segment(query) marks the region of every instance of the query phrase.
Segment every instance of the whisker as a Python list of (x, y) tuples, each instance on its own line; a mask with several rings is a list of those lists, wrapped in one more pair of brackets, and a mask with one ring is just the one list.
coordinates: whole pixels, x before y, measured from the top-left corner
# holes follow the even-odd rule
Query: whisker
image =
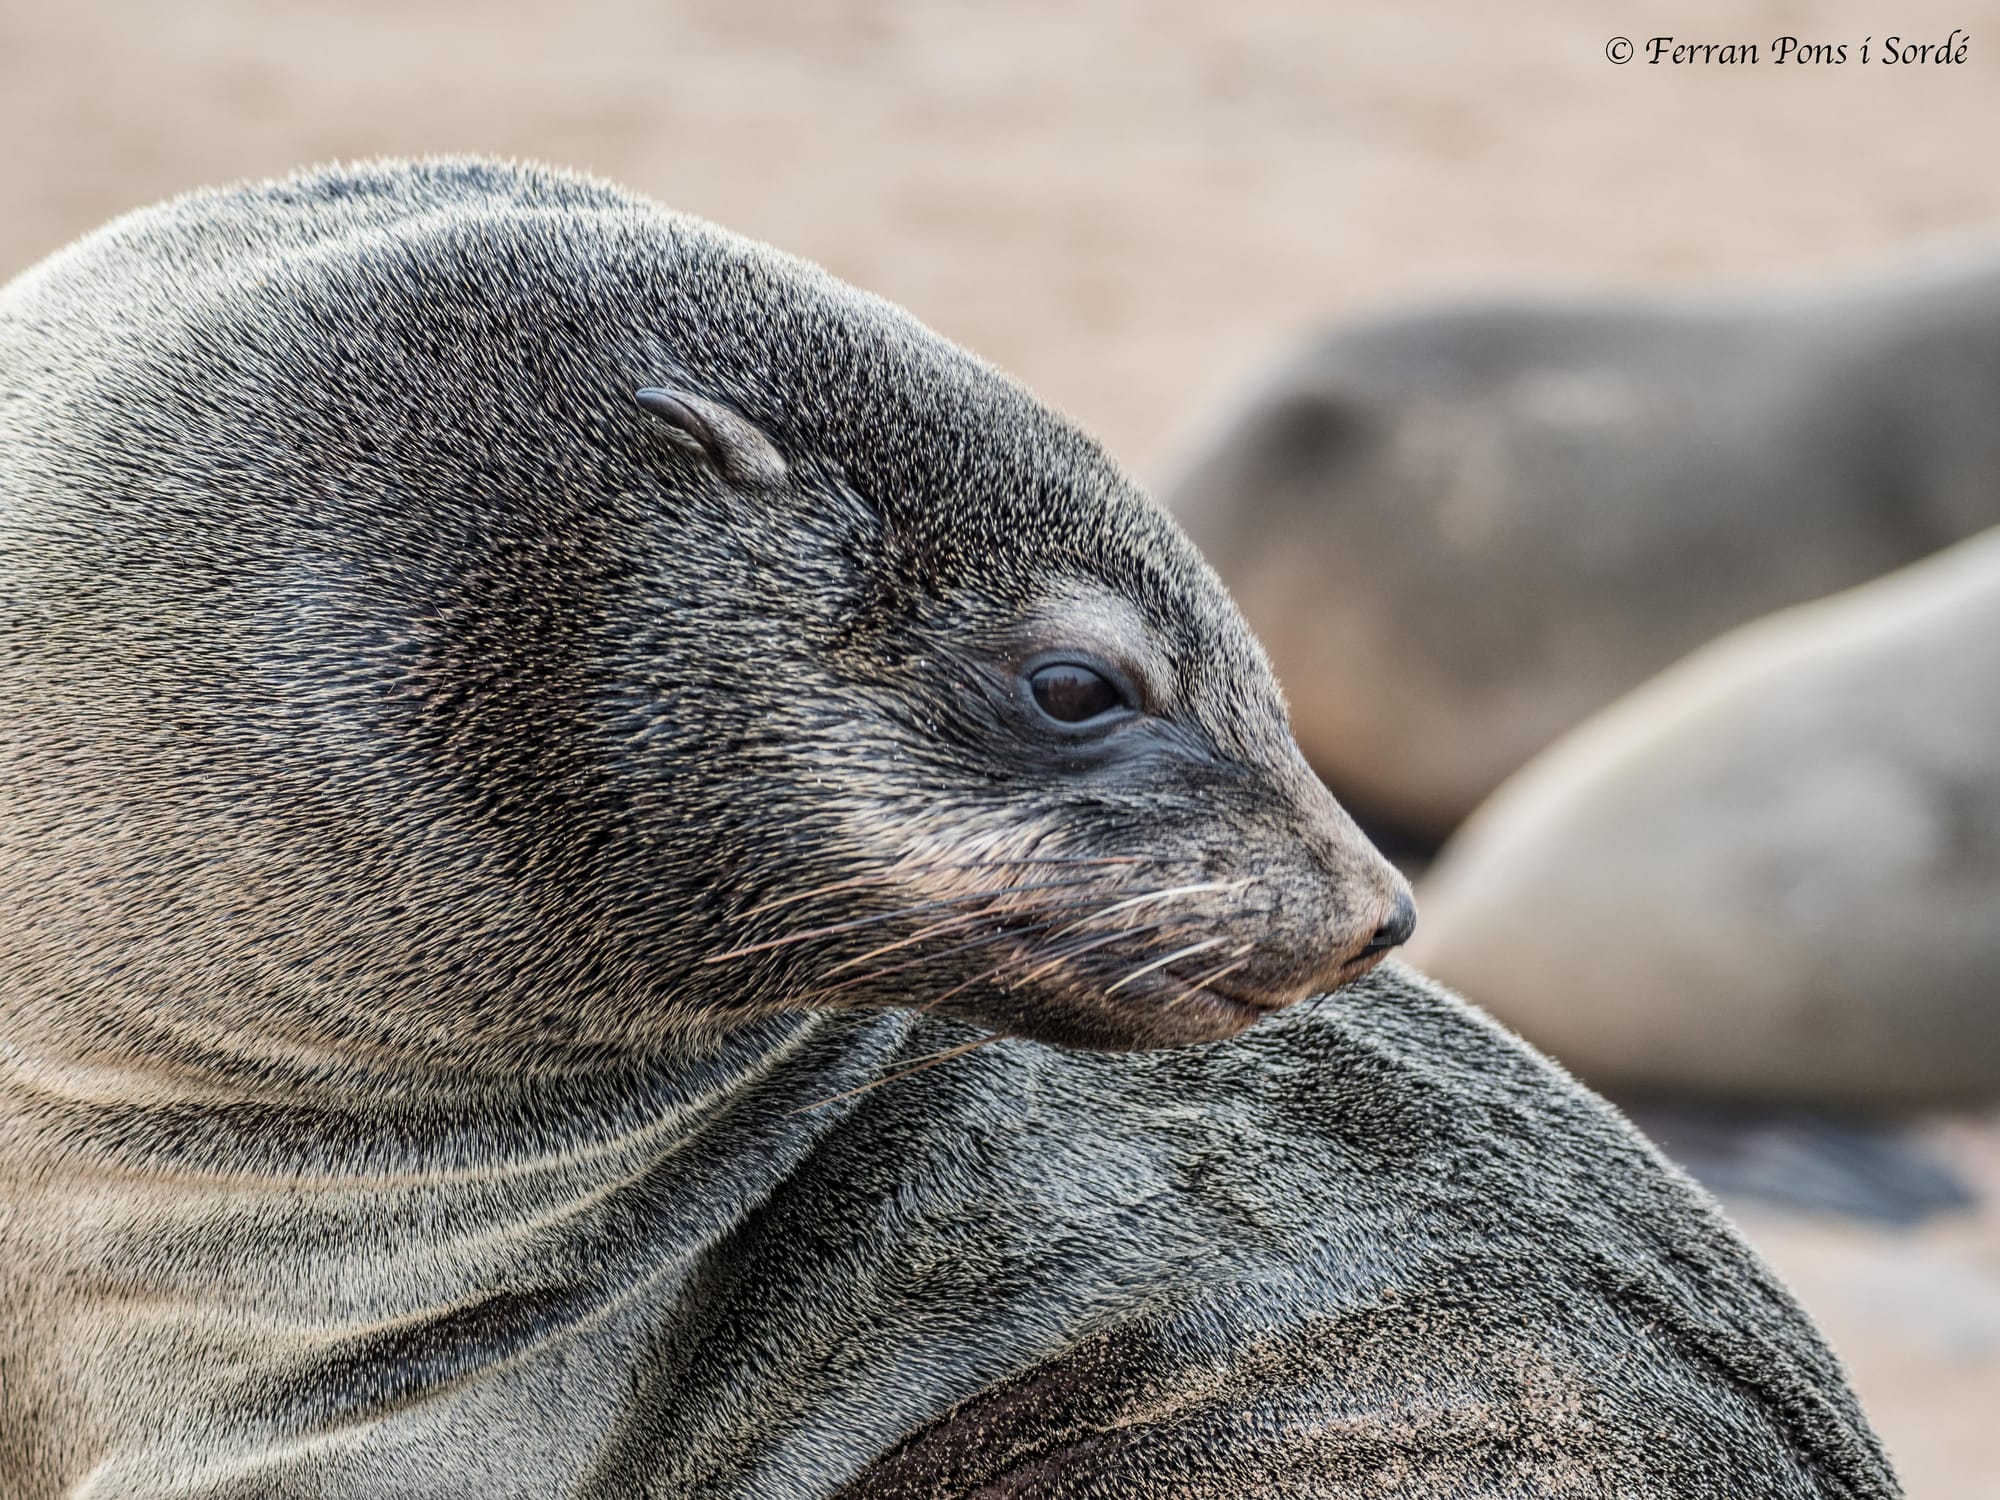
[[(965, 990), (1008, 974), (1008, 970), (1024, 960), (1018, 958), (1011, 958), (1002, 964), (962, 982), (914, 1009), (921, 1012), (931, 1010)], [(1121, 929), (1117, 936), (1127, 936), (1134, 931), (1143, 931), (1151, 929)], [(1027, 981), (1021, 980), (1014, 983), (1023, 983)]]
[(914, 1009), (919, 1012), (930, 1011), (965, 990), (998, 977), (1020, 960), (1011, 959), (1002, 964), (955, 986)]
[(1104, 993), (1108, 995), (1145, 976), (1177, 960), (1221, 945), (1226, 940), (1222, 938), (1211, 938), (1169, 953), (1134, 970), (1105, 989)]
[(1007, 929), (897, 963), (876, 968), (837, 984), (806, 991), (789, 999), (788, 1004), (803, 1004), (853, 989), (893, 974), (939, 962), (956, 954), (986, 946), (1036, 930), (1031, 927), (1023, 929)]
[(796, 1115), (856, 1096), (887, 1084), (927, 1070), (951, 1059), (992, 1044), (1003, 1039), (1003, 1034), (995, 1033), (928, 1056), (915, 1064), (856, 1087), (787, 1111), (787, 1115)]
[(1043, 930), (1051, 926), (1060, 915), (1094, 903), (1095, 897), (1084, 900), (1048, 901), (1026, 910), (1008, 912), (985, 910), (958, 914), (929, 925), (916, 934), (893, 941), (841, 962), (826, 970), (821, 977), (825, 979), (874, 957), (909, 946), (926, 938), (983, 921), (1026, 915), (1045, 917), (1042, 921), (1018, 925), (1008, 929), (1012, 933), (1025, 934)]
[(780, 908), (817, 897), (875, 885), (894, 883), (913, 873), (943, 869), (954, 870), (1042, 865), (1094, 866), (1108, 865), (1156, 864), (1164, 861), (1154, 856), (1024, 856), (1000, 859), (936, 860), (899, 864), (891, 869), (846, 879), (769, 900), (741, 914), (740, 920), (746, 920)]
[(715, 964), (749, 955), (946, 908), (978, 901), (996, 901), (1009, 896), (1054, 889), (1074, 888), (1095, 883), (1091, 878), (1028, 883), (934, 900), (911, 907), (862, 917), (790, 934), (710, 955), (700, 961), (704, 964)]
[[(808, 990), (790, 997), (788, 1004), (811, 1003), (908, 970), (926, 967), (956, 955), (1004, 941), (1027, 939), (1055, 925), (1055, 918), (1035, 923), (1015, 925), (897, 963), (877, 967), (845, 981)], [(1163, 921), (1115, 931), (1067, 945), (1028, 973), (1007, 980), (1009, 989), (1030, 983), (1065, 960), (1114, 941), (1142, 937), (1177, 924)], [(1043, 957), (1047, 949), (1037, 948), (1010, 962), (1031, 961)], [(1054, 911), (1070, 909), (1085, 903), (1058, 903)], [(972, 922), (990, 919), (990, 914), (981, 913), (965, 920)], [(993, 978), (1005, 972), (1004, 966), (980, 977)], [(899, 943), (878, 948), (877, 953), (908, 945)], [(932, 934), (947, 924), (934, 924)]]
[[(1134, 928), (1123, 928), (1068, 945), (1041, 964), (1010, 982), (1016, 985), (1023, 985), (1031, 982), (1069, 959), (1116, 941), (1144, 936), (1168, 926), (1169, 922), (1163, 921)], [(1040, 954), (1029, 954), (1031, 960)]]
[(1189, 998), (1204, 987), (1217, 981), (1245, 965), (1249, 961), (1243, 958), (1239, 958), (1216, 969), (1209, 971), (1191, 983), (1163, 1007), (1163, 1011), (1170, 1010)]
[(1116, 901), (1080, 920), (1064, 931), (1075, 930), (1116, 912), (1148, 902), (1173, 898), (1179, 896), (1241, 889), (1252, 882), (1249, 877), (1230, 882), (1202, 882), (1145, 893)]
[[(1025, 961), (1018, 958), (1010, 958), (1007, 963), (975, 975), (963, 984), (956, 984), (939, 996), (934, 996), (916, 1008), (916, 1010), (933, 1010), (957, 994), (961, 994), (976, 984), (982, 984), (1000, 977), (1016, 964)], [(1127, 938), (1136, 932), (1149, 932), (1166, 926), (1166, 922), (1155, 922), (1143, 928), (1118, 928), (1118, 932), (1107, 935), (1116, 938)], [(1077, 925), (1073, 923), (1053, 934), (1059, 938), (1065, 932), (1074, 932)], [(1224, 942), (1224, 938), (1211, 938), (1203, 946), (1210, 948), (1219, 942)], [(1181, 954), (1169, 954), (1161, 962), (1171, 962)], [(1026, 984), (1026, 980), (1016, 980), (1016, 984)]]
[(873, 958), (907, 947), (943, 933), (988, 919), (992, 914), (983, 911), (958, 914), (927, 925), (914, 934), (877, 947), (841, 962), (824, 971), (821, 977), (828, 978), (862, 964)]

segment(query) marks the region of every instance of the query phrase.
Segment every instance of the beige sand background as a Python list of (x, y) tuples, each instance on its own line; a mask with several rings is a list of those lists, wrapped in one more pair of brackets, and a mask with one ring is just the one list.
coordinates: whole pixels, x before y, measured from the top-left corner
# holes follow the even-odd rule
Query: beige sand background
[[(1495, 288), (1640, 289), (1755, 286), (1866, 270), (1908, 255), (2000, 243), (2000, 5), (1969, 0), (1709, 0), (1342, 5), (1333, 0), (833, 1), (787, 5), (770, 0), (439, 0), (0, 0), (0, 278), (120, 211), (182, 189), (329, 158), (445, 150), (531, 155), (592, 169), (805, 255), (892, 298), (1004, 365), (1094, 429), (1141, 478), (1158, 478), (1250, 366), (1311, 323), (1396, 301)], [(1920, 1237), (1758, 1216), (1745, 1222), (1829, 1327), (1918, 1500), (2000, 1498), (2000, 1217), (1937, 1224)], [(1661, 35), (1764, 46), (1758, 67), (1612, 65), (1605, 43)], [(1910, 68), (1858, 62), (1863, 38), (1941, 41), (1956, 27), (1972, 37), (1964, 66)], [(2000, 1199), (2000, 1122), (1941, 1124), (1938, 1139)], [(1850, 46), (1845, 67), (1774, 66), (1769, 43), (1782, 34)]]

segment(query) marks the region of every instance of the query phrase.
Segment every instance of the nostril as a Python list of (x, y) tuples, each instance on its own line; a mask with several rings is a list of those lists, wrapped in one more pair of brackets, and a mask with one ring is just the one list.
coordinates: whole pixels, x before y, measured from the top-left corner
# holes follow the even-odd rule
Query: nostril
[(1415, 930), (1417, 912), (1414, 901), (1407, 890), (1399, 895), (1393, 914), (1378, 927), (1363, 951), (1370, 954), (1384, 952), (1406, 943)]

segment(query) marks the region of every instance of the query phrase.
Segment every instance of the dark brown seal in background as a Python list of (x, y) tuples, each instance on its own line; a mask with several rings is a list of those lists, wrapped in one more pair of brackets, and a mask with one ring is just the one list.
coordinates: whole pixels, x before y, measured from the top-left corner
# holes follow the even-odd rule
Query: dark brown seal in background
[[(5, 1044), (0, 1070), (0, 1472), (16, 1495), (231, 1497), (1382, 1493), (1894, 1495), (1896, 1485), (1822, 1342), (1708, 1203), (1595, 1100), (1407, 970), (1367, 972), (1410, 929), (1406, 890), (1303, 767), (1258, 648), (1185, 539), (1087, 441), (980, 362), (811, 268), (595, 183), (535, 169), (457, 162), (366, 166), (188, 198), (113, 225), (0, 293), (0, 885)], [(1014, 1038), (896, 1078), (999, 1029)]]

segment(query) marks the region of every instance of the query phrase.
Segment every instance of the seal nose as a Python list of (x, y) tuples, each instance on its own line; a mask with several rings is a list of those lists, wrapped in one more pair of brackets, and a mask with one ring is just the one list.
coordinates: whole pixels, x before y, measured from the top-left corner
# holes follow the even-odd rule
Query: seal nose
[(1417, 913), (1413, 898), (1407, 888), (1398, 893), (1397, 901), (1391, 916), (1378, 927), (1363, 950), (1364, 956), (1384, 953), (1407, 942), (1415, 930)]

